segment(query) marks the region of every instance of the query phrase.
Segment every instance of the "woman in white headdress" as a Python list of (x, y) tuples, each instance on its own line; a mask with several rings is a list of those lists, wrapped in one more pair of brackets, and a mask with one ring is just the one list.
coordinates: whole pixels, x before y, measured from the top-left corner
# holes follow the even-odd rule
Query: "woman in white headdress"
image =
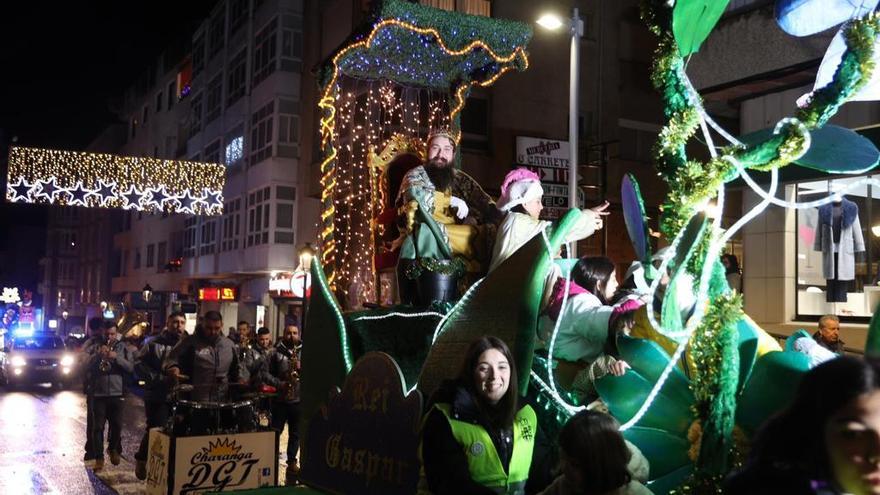
[[(543, 207), (541, 200), (543, 192), (539, 177), (528, 169), (518, 168), (508, 173), (501, 187), (502, 194), (496, 206), (506, 215), (498, 231), (489, 270), (492, 271), (534, 236), (539, 234), (551, 224), (547, 221), (540, 220), (540, 214)], [(590, 236), (603, 225), (602, 217), (609, 214), (607, 210), (609, 203), (605, 202), (601, 205), (590, 209), (581, 210), (581, 214), (577, 222), (566, 237), (565, 242), (576, 241)]]

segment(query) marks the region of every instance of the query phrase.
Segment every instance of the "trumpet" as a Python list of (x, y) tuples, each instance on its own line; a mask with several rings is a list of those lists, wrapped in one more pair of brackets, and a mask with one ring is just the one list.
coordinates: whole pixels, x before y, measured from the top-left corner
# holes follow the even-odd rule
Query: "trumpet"
[[(112, 367), (112, 363), (107, 357), (107, 353), (102, 353), (102, 357), (98, 367), (102, 373), (109, 373)], [(101, 346), (107, 346), (109, 350), (108, 352), (112, 351), (112, 347), (115, 342), (111, 340), (106, 340)]]

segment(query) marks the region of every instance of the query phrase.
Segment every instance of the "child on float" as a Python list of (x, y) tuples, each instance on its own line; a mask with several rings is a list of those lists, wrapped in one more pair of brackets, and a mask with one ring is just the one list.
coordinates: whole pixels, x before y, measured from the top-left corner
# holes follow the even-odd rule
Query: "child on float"
[(562, 474), (539, 495), (649, 495), (653, 493), (643, 485), (649, 475), (649, 463), (636, 446), (625, 440), (619, 431), (620, 426), (614, 418), (606, 414), (591, 410), (585, 410), (572, 417), (561, 430), (559, 437), (560, 462)]
[[(506, 215), (498, 231), (488, 272), (492, 271), (532, 238), (551, 226), (551, 222), (539, 219), (543, 206), (541, 200), (544, 192), (537, 174), (525, 168), (518, 168), (508, 173), (501, 187), (501, 194), (497, 206)], [(608, 215), (607, 209), (609, 205), (607, 201), (601, 205), (593, 208), (580, 210), (581, 215), (566, 237), (565, 242), (572, 242), (589, 237), (603, 226), (602, 217)]]
[(618, 286), (616, 270), (612, 261), (605, 257), (581, 257), (572, 269), (569, 281), (564, 277), (559, 277), (553, 287), (547, 308), (539, 323), (539, 334), (545, 345), (549, 346), (554, 328), (559, 325), (553, 349), (553, 357), (558, 360), (557, 371), (560, 384), (572, 391), (584, 403), (596, 398), (593, 382), (609, 373), (620, 377), (629, 368), (629, 364), (616, 358), (616, 338), (619, 333), (626, 333), (632, 325), (632, 313), (644, 303), (637, 299), (628, 299), (615, 306), (608, 304)]

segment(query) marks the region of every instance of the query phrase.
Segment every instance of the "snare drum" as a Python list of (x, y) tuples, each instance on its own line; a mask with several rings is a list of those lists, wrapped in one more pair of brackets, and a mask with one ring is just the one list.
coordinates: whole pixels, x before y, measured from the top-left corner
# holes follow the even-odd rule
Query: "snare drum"
[(218, 402), (200, 402), (184, 400), (180, 400), (175, 403), (174, 413), (169, 420), (170, 431), (176, 436), (192, 436), (241, 433), (255, 431), (257, 423), (256, 411), (252, 401), (243, 401), (222, 403)]

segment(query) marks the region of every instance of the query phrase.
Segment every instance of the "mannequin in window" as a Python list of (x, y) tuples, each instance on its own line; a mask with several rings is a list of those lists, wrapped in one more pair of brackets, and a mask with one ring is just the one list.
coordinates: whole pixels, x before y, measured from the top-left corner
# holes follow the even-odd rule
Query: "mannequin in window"
[(855, 255), (865, 251), (865, 246), (858, 215), (858, 205), (842, 196), (837, 201), (818, 207), (818, 227), (814, 243), (814, 250), (822, 252), (823, 275), (827, 282), (826, 302), (847, 302), (847, 291), (851, 281), (855, 279)]

